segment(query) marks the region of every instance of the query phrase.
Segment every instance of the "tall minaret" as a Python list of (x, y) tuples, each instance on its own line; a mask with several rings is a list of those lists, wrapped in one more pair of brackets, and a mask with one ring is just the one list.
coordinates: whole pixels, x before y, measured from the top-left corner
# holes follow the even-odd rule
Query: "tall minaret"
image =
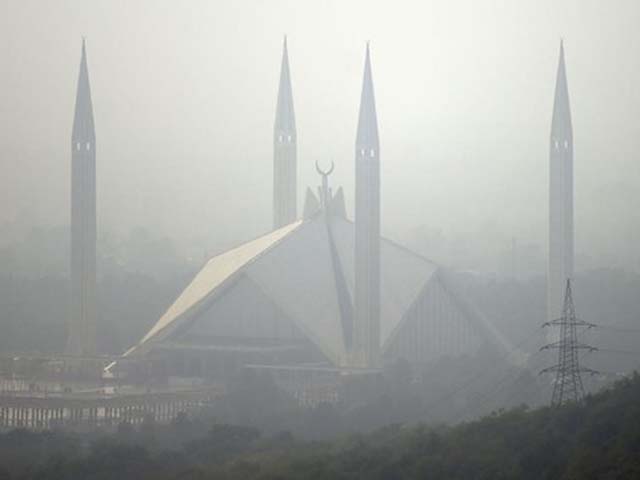
[(297, 217), (297, 169), (296, 146), (296, 127), (288, 58), (287, 41), (286, 36), (284, 42), (274, 130), (273, 194), (273, 227), (276, 229), (295, 221)]
[(92, 355), (96, 353), (96, 152), (94, 122), (87, 64), (85, 44), (83, 39), (72, 134), (71, 139), (71, 314), (67, 344), (67, 353), (71, 355)]
[(549, 258), (547, 286), (548, 321), (561, 317), (562, 312), (564, 292), (567, 280), (573, 276), (574, 250), (573, 201), (573, 143), (572, 126), (563, 47), (561, 43), (555, 90), (555, 95), (550, 140), (549, 228)]
[(377, 367), (380, 363), (380, 172), (378, 128), (370, 60), (369, 46), (367, 43), (356, 143), (356, 163), (355, 234), (355, 290), (354, 361), (357, 366), (368, 367)]

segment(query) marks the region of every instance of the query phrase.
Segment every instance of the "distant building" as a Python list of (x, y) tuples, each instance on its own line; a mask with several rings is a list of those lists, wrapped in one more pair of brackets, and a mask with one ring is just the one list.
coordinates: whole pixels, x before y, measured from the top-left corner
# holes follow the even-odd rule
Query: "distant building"
[(149, 372), (156, 377), (200, 377), (223, 380), (240, 368), (270, 370), (287, 382), (317, 386), (329, 377), (334, 379), (346, 372), (371, 371), (400, 359), (422, 367), (445, 356), (471, 355), (483, 348), (509, 352), (512, 348), (489, 321), (477, 313), (460, 297), (443, 269), (429, 260), (380, 236), (380, 216), (379, 143), (369, 53), (367, 49), (356, 146), (356, 224), (347, 219), (342, 188), (333, 193), (329, 185), (328, 172), (321, 172), (322, 184), (317, 195), (307, 188), (303, 218), (212, 258), (137, 345), (130, 349), (120, 362), (124, 370)]
[[(339, 190), (326, 207), (306, 208), (309, 216), (212, 258), (138, 344), (125, 355), (130, 358), (144, 356), (155, 360), (161, 371), (176, 376), (196, 376), (223, 371), (226, 367), (246, 364), (297, 365), (312, 364), (346, 368), (360, 365), (351, 363), (354, 335), (353, 303), (355, 282), (354, 273), (355, 227), (344, 215), (343, 196)], [(426, 364), (444, 355), (472, 354), (486, 344), (500, 351), (508, 349), (508, 344), (492, 326), (457, 295), (448, 276), (438, 265), (388, 240), (381, 239), (380, 352), (385, 364), (404, 357), (414, 364)]]
[(573, 139), (570, 106), (565, 66), (564, 49), (561, 42), (555, 90), (555, 94), (550, 138), (549, 193), (549, 239), (547, 292), (548, 321), (561, 317), (566, 281), (574, 276), (574, 232), (573, 209)]
[(67, 354), (77, 356), (89, 356), (96, 355), (96, 140), (85, 44), (83, 39), (71, 142), (71, 317), (68, 327)]

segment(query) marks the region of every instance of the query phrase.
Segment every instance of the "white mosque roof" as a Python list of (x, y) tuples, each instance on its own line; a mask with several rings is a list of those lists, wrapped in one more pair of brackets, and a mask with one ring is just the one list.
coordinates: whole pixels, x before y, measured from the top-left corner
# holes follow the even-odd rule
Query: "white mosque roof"
[(327, 230), (325, 222), (319, 219), (307, 221), (276, 248), (266, 254), (247, 268), (246, 274), (262, 288), (272, 299), (327, 356), (338, 363), (347, 356), (341, 314), (339, 308)]
[[(436, 264), (384, 238), (381, 243), (381, 317), (380, 333), (382, 345), (386, 341), (390, 334), (399, 324), (404, 314), (421, 292), (425, 285), (438, 268)], [(355, 280), (354, 257), (354, 226), (352, 222), (340, 217), (333, 217), (331, 224), (333, 234), (351, 298), (353, 298)]]
[(168, 327), (172, 326), (177, 318), (196, 306), (226, 280), (240, 269), (246, 265), (258, 255), (263, 253), (291, 232), (300, 226), (302, 222), (298, 221), (242, 245), (210, 259), (181, 294), (143, 338), (140, 343), (144, 343), (157, 335)]
[[(256, 302), (256, 311), (262, 308), (257, 304), (262, 301), (250, 293), (255, 288), (266, 298), (336, 365), (345, 365), (347, 360), (349, 325), (354, 286), (354, 224), (340, 215), (330, 215), (320, 212), (311, 218), (293, 223), (210, 259), (189, 285), (137, 345), (126, 354), (143, 353), (156, 344), (174, 341), (190, 330), (194, 336), (208, 328), (202, 322), (247, 322), (245, 317), (260, 316), (240, 312), (242, 297), (224, 305), (238, 305), (237, 315), (227, 308), (217, 310), (211, 307), (222, 296), (230, 297), (232, 289), (227, 286), (247, 285), (244, 295), (238, 289), (234, 295), (247, 296), (246, 302)], [(396, 330), (407, 312), (439, 269), (436, 264), (384, 238), (381, 244), (381, 342), (383, 346)], [(349, 309), (343, 309), (346, 297)], [(260, 329), (254, 326), (257, 336)]]
[[(342, 364), (348, 355), (330, 245), (329, 226), (337, 254), (338, 265), (346, 282), (348, 293), (352, 299), (354, 283), (353, 265), (354, 249), (354, 223), (338, 216), (326, 217), (320, 213), (311, 219), (294, 223), (210, 259), (189, 285), (129, 354), (142, 347), (171, 337), (171, 333), (195, 310), (222, 289), (226, 283), (239, 274), (246, 275), (312, 340), (325, 355), (337, 364)], [(437, 268), (435, 264), (393, 243), (383, 240), (381, 251), (381, 333), (383, 342), (399, 323), (403, 315)]]

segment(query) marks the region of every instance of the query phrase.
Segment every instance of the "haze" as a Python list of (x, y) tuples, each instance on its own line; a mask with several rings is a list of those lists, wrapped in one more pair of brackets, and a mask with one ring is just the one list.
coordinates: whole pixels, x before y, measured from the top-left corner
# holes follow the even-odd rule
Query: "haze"
[[(305, 187), (319, 184), (313, 162), (336, 162), (331, 184), (344, 186), (350, 211), (353, 205), (353, 152), (365, 41), (370, 40), (381, 138), (383, 233), (430, 254), (419, 231), (463, 244), (470, 259), (455, 266), (495, 271), (500, 253), (510, 248), (512, 236), (538, 253), (541, 272), (546, 258), (549, 129), (559, 42), (564, 37), (575, 141), (575, 199), (577, 268), (616, 266), (640, 270), (639, 159), (640, 62), (639, 3), (634, 1), (453, 2), (293, 1), (176, 2), (164, 1), (3, 1), (0, 16), (2, 72), (0, 76), (0, 222), (9, 233), (32, 227), (69, 224), (69, 144), (82, 35), (86, 37), (97, 134), (98, 196), (98, 232), (126, 232), (137, 225), (170, 237), (185, 249), (219, 250), (269, 230), (271, 220), (272, 134), (283, 35), (287, 33), (297, 121), (300, 203)], [(452, 260), (435, 251), (436, 260)]]

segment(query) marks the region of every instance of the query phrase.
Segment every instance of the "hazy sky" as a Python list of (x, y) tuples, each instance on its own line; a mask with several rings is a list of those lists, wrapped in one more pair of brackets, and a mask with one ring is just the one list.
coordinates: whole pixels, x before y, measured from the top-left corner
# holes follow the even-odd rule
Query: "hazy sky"
[(639, 262), (640, 140), (640, 3), (636, 1), (478, 1), (300, 1), (196, 1), (0, 0), (0, 222), (12, 222), (21, 214), (31, 222), (52, 225), (69, 223), (70, 135), (82, 35), (86, 36), (97, 136), (99, 231), (126, 231), (137, 224), (167, 234), (184, 244), (205, 238), (225, 243), (264, 232), (271, 224), (272, 134), (283, 34), (287, 33), (297, 121), (300, 201), (306, 186), (318, 184), (313, 162), (336, 162), (332, 185), (343, 185), (350, 205), (353, 195), (354, 145), (365, 41), (370, 40), (381, 138), (383, 231), (399, 239), (421, 224), (453, 234), (491, 231), (546, 246), (548, 142), (559, 40), (564, 37), (575, 141), (576, 250), (602, 260)]

